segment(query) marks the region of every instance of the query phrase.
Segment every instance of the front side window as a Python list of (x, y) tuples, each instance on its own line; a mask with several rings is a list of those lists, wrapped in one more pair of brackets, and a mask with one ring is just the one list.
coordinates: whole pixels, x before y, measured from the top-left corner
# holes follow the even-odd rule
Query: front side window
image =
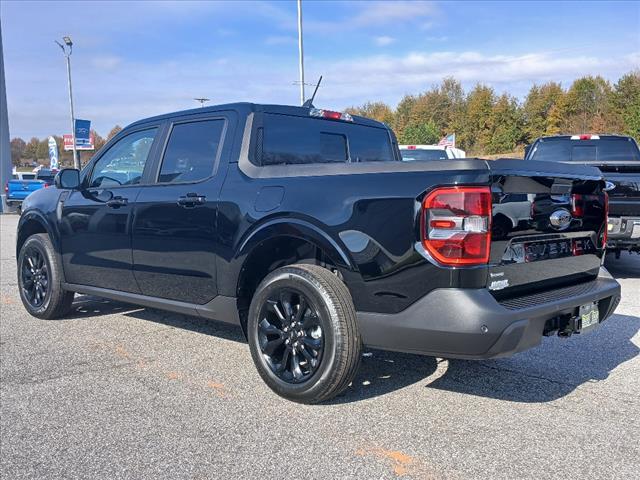
[(163, 183), (192, 182), (202, 180), (211, 176), (212, 174), (224, 127), (225, 120), (221, 119), (209, 120), (177, 124), (173, 127), (162, 162), (162, 165), (158, 181)]
[(116, 143), (96, 162), (91, 176), (90, 187), (97, 188), (108, 188), (120, 186), (139, 184), (157, 131), (156, 127), (146, 130), (135, 132), (122, 138)]

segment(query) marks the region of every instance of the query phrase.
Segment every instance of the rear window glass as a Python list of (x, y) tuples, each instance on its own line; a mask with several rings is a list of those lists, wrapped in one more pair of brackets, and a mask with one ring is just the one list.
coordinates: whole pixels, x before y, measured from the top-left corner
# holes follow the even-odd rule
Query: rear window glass
[(334, 121), (274, 114), (264, 114), (264, 126), (258, 131), (254, 163), (262, 165), (363, 162), (394, 161), (390, 137), (386, 129)]
[(537, 141), (528, 159), (532, 160), (566, 162), (591, 162), (640, 161), (640, 155), (636, 146), (632, 141), (625, 138), (603, 139), (598, 140), (545, 139)]
[(445, 150), (433, 149), (400, 149), (403, 161), (417, 161), (440, 160), (447, 160), (448, 158), (447, 154)]
[(159, 178), (159, 182), (191, 182), (205, 179), (212, 175), (216, 157), (225, 121), (221, 119), (211, 120), (177, 124), (173, 126), (163, 159)]

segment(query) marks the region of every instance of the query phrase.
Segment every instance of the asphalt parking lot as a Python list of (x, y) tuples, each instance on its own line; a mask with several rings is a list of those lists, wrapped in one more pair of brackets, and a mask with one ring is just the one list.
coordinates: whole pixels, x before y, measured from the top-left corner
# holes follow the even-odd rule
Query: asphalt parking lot
[(306, 407), (277, 398), (260, 380), (239, 330), (190, 317), (83, 296), (76, 297), (74, 312), (67, 320), (40, 321), (26, 314), (18, 297), (14, 254), (16, 215), (1, 216), (0, 429), (0, 476), (4, 479), (31, 478), (310, 478), (425, 478), (429, 479), (512, 478), (638, 478), (640, 458), (640, 256), (623, 255), (620, 260), (608, 259), (607, 265), (623, 286), (623, 299), (615, 315), (594, 332), (568, 339), (547, 338), (539, 348), (506, 359), (479, 362), (457, 361), (375, 351), (366, 354), (356, 380), (346, 393), (328, 404)]

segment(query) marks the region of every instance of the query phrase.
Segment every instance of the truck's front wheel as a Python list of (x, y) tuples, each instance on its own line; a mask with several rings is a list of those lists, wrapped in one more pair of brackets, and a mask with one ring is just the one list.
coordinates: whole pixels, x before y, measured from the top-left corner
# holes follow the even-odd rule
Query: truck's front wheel
[(49, 237), (45, 234), (35, 234), (27, 239), (20, 250), (18, 257), (18, 282), (21, 300), (29, 313), (37, 318), (48, 319), (62, 318), (71, 309), (74, 293), (62, 289), (62, 270)]
[(330, 399), (348, 387), (356, 373), (361, 358), (361, 341), (356, 322), (356, 314), (349, 291), (342, 281), (327, 269), (314, 265), (298, 264), (278, 269), (268, 275), (259, 286), (252, 300), (249, 312), (247, 329), (252, 357), (262, 378), (272, 390), (285, 398), (302, 403), (317, 403)]

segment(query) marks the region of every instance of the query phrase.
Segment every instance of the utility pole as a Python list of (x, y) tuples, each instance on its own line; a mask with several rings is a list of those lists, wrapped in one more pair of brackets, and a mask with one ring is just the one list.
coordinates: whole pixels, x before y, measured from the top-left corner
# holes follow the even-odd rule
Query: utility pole
[(305, 94), (304, 71), (304, 62), (303, 43), (302, 20), (302, 7), (301, 0), (297, 0), (298, 24), (298, 37), (299, 59), (299, 71), (300, 93), (300, 104), (303, 105), (305, 101)]
[[(3, 188), (11, 178), (12, 166), (10, 147), (10, 141), (7, 106), (3, 53), (1, 26), (0, 29), (0, 184)], [(3, 189), (0, 195), (0, 212), (6, 212), (6, 196)]]
[(63, 38), (64, 45), (56, 40), (55, 41), (62, 50), (66, 60), (68, 79), (69, 101), (70, 105), (71, 125), (71, 132), (73, 144), (73, 152), (74, 168), (81, 169), (80, 158), (79, 158), (76, 146), (75, 129), (75, 121), (73, 101), (72, 90), (71, 68), (70, 63), (70, 59), (73, 43), (68, 35)]

